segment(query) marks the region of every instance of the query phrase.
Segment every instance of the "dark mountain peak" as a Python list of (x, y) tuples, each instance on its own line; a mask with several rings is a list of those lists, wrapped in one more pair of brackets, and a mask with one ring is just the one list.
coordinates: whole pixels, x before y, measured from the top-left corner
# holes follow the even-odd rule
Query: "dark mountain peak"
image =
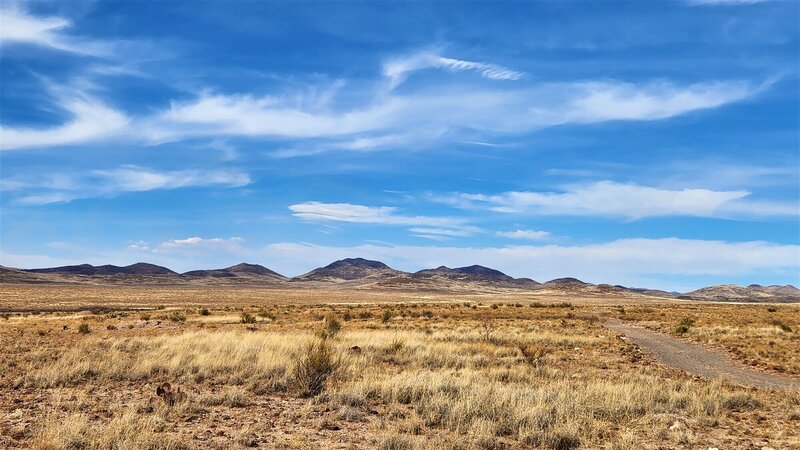
[(379, 261), (365, 259), (363, 258), (346, 258), (334, 262), (324, 267), (324, 269), (337, 269), (350, 266), (355, 267), (361, 268), (378, 269), (391, 269), (387, 265)]
[(585, 285), (589, 283), (587, 283), (575, 278), (569, 277), (565, 277), (563, 278), (559, 278), (548, 281), (544, 283), (545, 286), (552, 285)]
[(362, 258), (348, 258), (336, 261), (324, 267), (315, 269), (297, 278), (299, 280), (317, 281), (336, 280), (355, 280), (382, 275), (397, 275), (402, 273), (391, 268), (385, 264), (379, 261), (369, 260)]
[(258, 275), (263, 275), (276, 276), (283, 277), (283, 276), (261, 265), (256, 264), (244, 263), (245, 262), (232, 266), (226, 269), (230, 272), (235, 273)]
[(122, 267), (113, 265), (108, 265), (94, 266), (89, 264), (85, 264), (28, 270), (29, 272), (38, 273), (49, 273), (69, 275), (85, 275), (89, 276), (96, 275), (177, 275), (176, 272), (164, 267), (147, 263), (140, 262), (131, 265)]
[(456, 271), (460, 273), (472, 275), (476, 275), (493, 278), (511, 278), (511, 277), (500, 271), (483, 266), (479, 265), (472, 265), (470, 266), (462, 267), (454, 269)]
[(177, 275), (177, 273), (165, 267), (143, 262), (139, 262), (131, 265), (122, 267), (112, 266), (99, 266), (98, 269), (108, 267), (113, 272), (118, 273), (140, 275)]

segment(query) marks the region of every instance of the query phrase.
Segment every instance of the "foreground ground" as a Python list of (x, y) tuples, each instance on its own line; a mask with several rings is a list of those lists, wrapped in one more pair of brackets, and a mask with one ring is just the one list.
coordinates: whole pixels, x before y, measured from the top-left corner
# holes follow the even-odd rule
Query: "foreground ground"
[[(0, 286), (0, 333), (0, 448), (77, 449), (135, 448), (152, 449), (207, 448), (484, 448), (800, 448), (800, 392), (791, 388), (800, 375), (799, 305), (729, 305), (641, 299), (550, 297), (516, 293), (485, 295), (305, 290), (208, 289)], [(658, 331), (668, 338), (700, 344), (740, 370), (747, 368), (786, 379), (788, 388), (771, 389), (693, 375), (668, 365), (615, 330), (602, 326), (616, 322)], [(157, 396), (155, 390), (165, 382), (183, 393)]]

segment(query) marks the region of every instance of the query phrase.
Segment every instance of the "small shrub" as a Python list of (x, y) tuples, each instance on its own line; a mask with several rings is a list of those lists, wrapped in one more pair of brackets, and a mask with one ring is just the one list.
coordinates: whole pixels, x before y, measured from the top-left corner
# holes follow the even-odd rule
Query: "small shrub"
[(368, 311), (363, 311), (359, 313), (358, 316), (361, 319), (369, 319), (373, 317), (372, 313)]
[(767, 311), (772, 313), (773, 312), (777, 312), (778, 310), (778, 308), (773, 306), (771, 306), (767, 308)]
[(346, 311), (342, 314), (342, 319), (345, 321), (349, 321), (352, 319), (352, 315), (349, 309), (348, 310), (344, 310)]
[(78, 328), (78, 332), (82, 334), (89, 334), (90, 332), (90, 328), (88, 324), (86, 323), (81, 323)]
[(312, 397), (321, 393), (325, 388), (326, 382), (334, 373), (340, 365), (340, 361), (334, 353), (334, 350), (327, 339), (315, 339), (310, 342), (296, 360), (294, 367), (294, 376), (297, 387), (302, 397)]
[(2, 313), (4, 314), (0, 314), (0, 318), (1, 317), (5, 320), (9, 320), (11, 316), (9, 313)]
[(423, 310), (422, 312), (422, 316), (429, 319), (433, 317), (434, 315), (432, 311), (428, 310)]
[(242, 312), (240, 318), (240, 322), (244, 324), (255, 324), (256, 322), (256, 317), (251, 314), (247, 312)]
[(788, 325), (780, 321), (774, 321), (773, 323), (780, 329), (785, 332), (789, 333), (793, 332), (793, 329)]
[(387, 323), (391, 320), (392, 316), (392, 312), (390, 310), (386, 309), (382, 312), (381, 318), (381, 322), (385, 324), (386, 323)]
[(496, 304), (493, 304), (489, 307), (492, 309), (497, 309), (500, 307)]
[(529, 364), (535, 367), (539, 366), (543, 363), (546, 356), (551, 353), (551, 350), (543, 344), (530, 344), (518, 343), (517, 346), (525, 360)]
[(184, 322), (186, 321), (186, 317), (183, 313), (178, 311), (173, 311), (168, 317), (169, 320), (173, 322), (179, 323)]
[(685, 317), (687, 318), (682, 319), (674, 329), (674, 332), (681, 335), (687, 333), (691, 327), (695, 324), (695, 320), (691, 318)]
[(140, 315), (140, 319), (144, 321), (149, 321), (151, 318), (150, 314), (145, 314), (147, 313)]
[(210, 310), (206, 308), (203, 308), (199, 310), (199, 314), (202, 316), (207, 316), (211, 315), (211, 314)]
[(337, 316), (332, 313), (328, 313), (324, 318), (324, 327), (323, 332), (325, 337), (332, 338), (340, 331), (341, 327), (341, 323)]

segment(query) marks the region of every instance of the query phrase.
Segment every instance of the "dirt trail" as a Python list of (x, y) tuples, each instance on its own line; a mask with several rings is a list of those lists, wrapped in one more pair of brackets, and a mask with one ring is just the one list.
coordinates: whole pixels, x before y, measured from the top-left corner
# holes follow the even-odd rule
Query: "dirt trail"
[(709, 350), (697, 344), (688, 343), (661, 333), (634, 326), (613, 319), (603, 324), (606, 328), (625, 335), (645, 351), (651, 353), (660, 363), (708, 378), (723, 378), (738, 384), (770, 389), (793, 390), (800, 390), (800, 381), (786, 376), (765, 373), (737, 365), (724, 355)]

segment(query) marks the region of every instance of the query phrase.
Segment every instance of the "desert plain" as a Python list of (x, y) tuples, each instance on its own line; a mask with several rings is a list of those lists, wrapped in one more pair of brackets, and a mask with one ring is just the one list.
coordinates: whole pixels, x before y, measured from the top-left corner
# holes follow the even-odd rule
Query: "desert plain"
[[(0, 284), (0, 447), (12, 449), (221, 449), (226, 448), (367, 449), (515, 449), (520, 448), (800, 449), (800, 304), (743, 304), (553, 291), (439, 292), (370, 289), (149, 286), (37, 285)], [(696, 349), (754, 377), (745, 379), (710, 367), (707, 373), (695, 373), (682, 362), (692, 362)], [(624, 332), (627, 327), (647, 333), (655, 341), (640, 341)], [(662, 342), (677, 360), (663, 360)]]

